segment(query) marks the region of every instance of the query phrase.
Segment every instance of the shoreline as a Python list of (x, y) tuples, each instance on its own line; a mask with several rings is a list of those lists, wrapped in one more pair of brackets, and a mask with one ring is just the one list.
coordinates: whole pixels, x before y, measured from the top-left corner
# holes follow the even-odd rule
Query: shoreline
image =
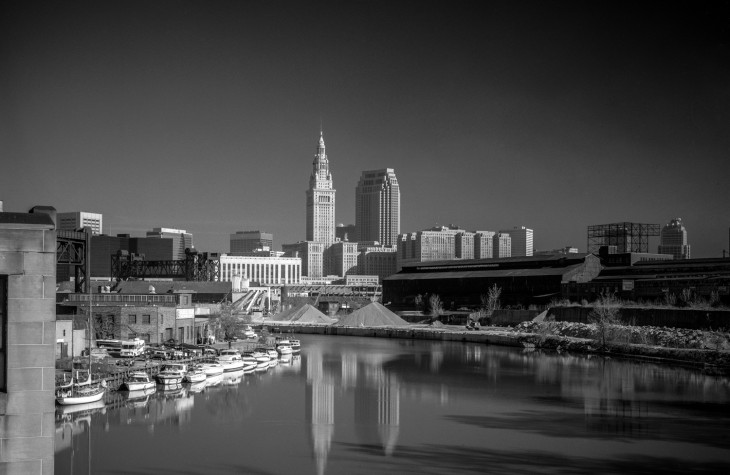
[(282, 322), (266, 322), (263, 326), (267, 327), (272, 334), (285, 333), (317, 334), (324, 335), (451, 341), (455, 341), (541, 350), (631, 359), (666, 364), (688, 366), (716, 374), (730, 375), (730, 351), (687, 348), (676, 348), (638, 344), (611, 344), (599, 349), (596, 341), (592, 339), (552, 335), (545, 336), (535, 333), (524, 333), (498, 329), (500, 327), (484, 327), (479, 330), (468, 331), (462, 326), (458, 327), (445, 325), (441, 327), (422, 326), (398, 327), (337, 327), (329, 325), (301, 324)]

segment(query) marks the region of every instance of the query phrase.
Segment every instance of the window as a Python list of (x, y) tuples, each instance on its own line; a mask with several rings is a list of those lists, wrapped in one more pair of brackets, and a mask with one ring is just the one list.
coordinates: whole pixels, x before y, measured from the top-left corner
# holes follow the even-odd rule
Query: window
[(143, 315), (142, 318), (142, 324), (149, 324), (151, 323), (150, 316), (151, 315)]
[(131, 315), (131, 313), (128, 317), (128, 323), (131, 324), (136, 324), (137, 322), (137, 320), (136, 315)]

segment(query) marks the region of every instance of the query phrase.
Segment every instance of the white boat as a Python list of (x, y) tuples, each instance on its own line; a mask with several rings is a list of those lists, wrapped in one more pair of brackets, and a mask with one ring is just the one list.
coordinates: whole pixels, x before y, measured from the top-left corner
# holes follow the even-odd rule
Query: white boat
[(193, 383), (199, 383), (203, 381), (208, 377), (204, 370), (200, 367), (196, 365), (188, 369), (183, 379), (184, 382)]
[(249, 373), (253, 371), (257, 368), (258, 362), (252, 355), (250, 351), (243, 352), (242, 359), (244, 365), (243, 367), (244, 373)]
[(293, 351), (292, 348), (291, 343), (288, 339), (282, 338), (276, 338), (276, 351), (281, 355), (291, 355)]
[(242, 370), (244, 366), (240, 353), (236, 350), (229, 349), (225, 350), (222, 350), (216, 361), (223, 367), (224, 372), (229, 372)]
[(301, 345), (300, 340), (296, 339), (290, 339), (290, 343), (292, 348), (292, 351), (295, 353), (300, 351), (301, 349)]
[(220, 363), (214, 362), (204, 362), (199, 365), (205, 373), (207, 377), (209, 377), (221, 374), (224, 372), (224, 368)]
[(156, 376), (157, 382), (162, 385), (166, 386), (179, 385), (181, 384), (185, 375), (188, 371), (187, 365), (183, 363), (168, 363), (163, 365), (160, 371)]
[(106, 389), (106, 385), (104, 380), (97, 382), (92, 382), (92, 377), (90, 372), (85, 380), (79, 380), (78, 371), (76, 379), (72, 376), (68, 383), (58, 387), (56, 391), (56, 401), (61, 405), (87, 404), (99, 401), (103, 398)]
[(253, 356), (259, 364), (264, 363), (268, 364), (271, 358), (269, 356), (265, 351), (261, 351), (261, 349), (256, 348), (258, 349), (254, 349), (251, 353), (251, 356)]
[(275, 348), (267, 348), (266, 351), (267, 354), (273, 362), (273, 360), (278, 360), (279, 356), (279, 354)]
[(155, 386), (155, 382), (146, 372), (142, 371), (135, 371), (130, 373), (120, 387), (124, 390), (131, 391), (138, 391), (156, 387)]

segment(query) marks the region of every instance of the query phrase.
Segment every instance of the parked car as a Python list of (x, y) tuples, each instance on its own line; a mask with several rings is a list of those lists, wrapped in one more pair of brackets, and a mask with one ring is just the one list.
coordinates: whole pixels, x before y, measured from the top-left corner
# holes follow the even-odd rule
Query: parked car
[(162, 349), (150, 349), (148, 353), (148, 357), (151, 359), (168, 360), (171, 356), (168, 350)]

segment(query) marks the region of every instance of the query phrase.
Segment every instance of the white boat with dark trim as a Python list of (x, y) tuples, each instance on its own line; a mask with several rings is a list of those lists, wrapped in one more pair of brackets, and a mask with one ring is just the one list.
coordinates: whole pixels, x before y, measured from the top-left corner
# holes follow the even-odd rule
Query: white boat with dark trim
[(300, 340), (296, 339), (290, 339), (290, 343), (292, 348), (292, 351), (295, 353), (300, 352), (301, 348), (301, 345)]
[(254, 371), (257, 367), (259, 363), (252, 355), (252, 351), (244, 351), (242, 355), (242, 360), (244, 365), (243, 367), (244, 373), (249, 373)]
[(199, 383), (205, 381), (207, 375), (201, 367), (196, 365), (189, 368), (184, 377), (182, 382), (193, 383)]
[(218, 363), (223, 367), (224, 372), (230, 372), (235, 371), (242, 370), (244, 366), (240, 353), (236, 350), (231, 349), (221, 350), (221, 351), (217, 359)]
[(279, 354), (283, 356), (283, 355), (292, 354), (293, 350), (292, 349), (291, 342), (285, 338), (277, 337), (275, 345), (276, 346), (276, 350)]
[(149, 389), (155, 387), (155, 382), (146, 372), (142, 371), (134, 371), (129, 374), (122, 384), (121, 387), (122, 390), (133, 391), (139, 391)]
[(198, 364), (205, 373), (207, 377), (209, 377), (221, 374), (224, 372), (224, 368), (220, 363), (216, 362), (205, 362)]
[(156, 379), (158, 383), (165, 386), (180, 385), (182, 382), (185, 375), (188, 371), (187, 365), (183, 363), (168, 363), (163, 365), (160, 371), (156, 376)]

